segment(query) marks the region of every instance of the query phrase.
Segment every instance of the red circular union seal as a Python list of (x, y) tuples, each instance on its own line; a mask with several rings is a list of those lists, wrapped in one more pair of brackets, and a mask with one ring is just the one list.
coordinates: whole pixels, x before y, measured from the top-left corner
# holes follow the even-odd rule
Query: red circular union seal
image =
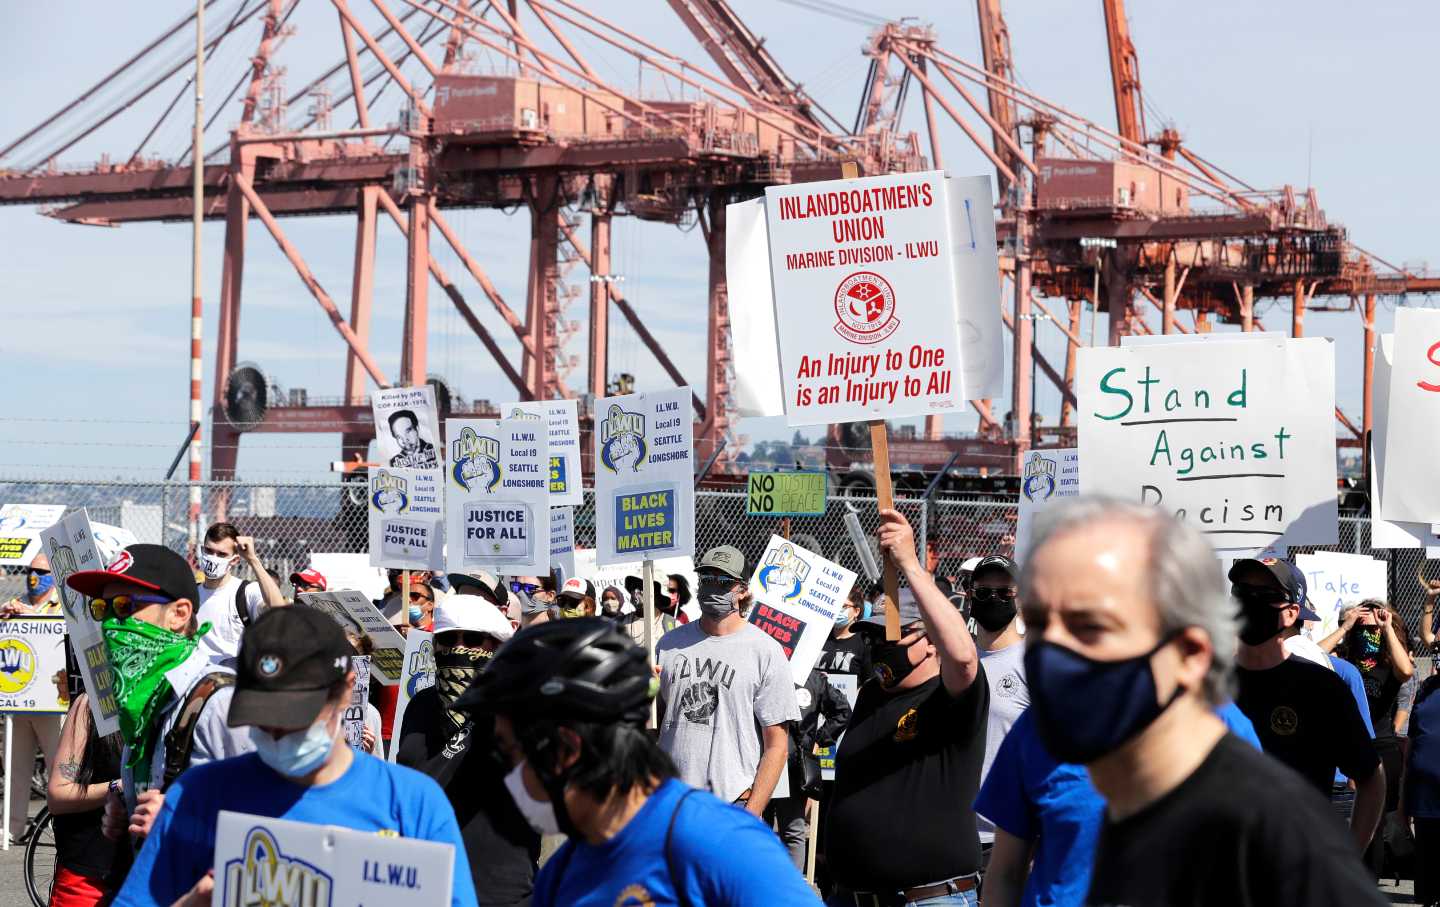
[(879, 342), (889, 337), (901, 324), (895, 316), (895, 294), (889, 283), (881, 276), (873, 272), (861, 271), (849, 275), (839, 285), (834, 296), (834, 306), (838, 320), (833, 329), (841, 336), (855, 343), (868, 344)]

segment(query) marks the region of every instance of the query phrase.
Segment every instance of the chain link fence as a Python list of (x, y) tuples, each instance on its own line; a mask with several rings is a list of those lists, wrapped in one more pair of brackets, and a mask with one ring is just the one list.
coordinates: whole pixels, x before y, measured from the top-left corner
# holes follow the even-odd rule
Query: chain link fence
[[(255, 537), (262, 561), (283, 579), (317, 552), (362, 553), (368, 550), (368, 528), (364, 482), (335, 481), (310, 483), (200, 483), (202, 514), (225, 513), (242, 533)], [(721, 544), (735, 545), (754, 564), (773, 534), (788, 534), (799, 543), (864, 575), (861, 562), (845, 526), (845, 513), (853, 508), (871, 546), (879, 521), (875, 497), (831, 496), (823, 516), (783, 518), (747, 516), (744, 492), (701, 491), (696, 494), (696, 552)], [(129, 530), (139, 541), (163, 544), (189, 556), (189, 484), (184, 482), (31, 481), (0, 478), (0, 503), (53, 504), (87, 508), (92, 520)], [(919, 550), (926, 553), (930, 567), (939, 575), (957, 576), (961, 562), (971, 557), (1012, 552), (1017, 510), (1012, 503), (939, 497), (931, 500), (897, 499), (897, 507), (913, 525)], [(1418, 641), (1418, 623), (1425, 594), (1417, 574), (1433, 570), (1423, 549), (1371, 550), (1369, 514), (1362, 511), (1341, 515), (1338, 545), (1290, 549), (1290, 554), (1329, 550), (1369, 555), (1389, 562), (1389, 598), (1405, 618), (1413, 641)], [(594, 497), (587, 490), (584, 504), (574, 511), (576, 542), (582, 549), (595, 547)], [(20, 576), (14, 570), (0, 576), (0, 602), (20, 592)]]

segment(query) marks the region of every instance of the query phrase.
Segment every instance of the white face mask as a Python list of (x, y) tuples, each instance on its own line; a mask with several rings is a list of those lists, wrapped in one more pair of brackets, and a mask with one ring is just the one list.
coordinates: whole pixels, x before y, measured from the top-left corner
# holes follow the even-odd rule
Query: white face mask
[(338, 728), (332, 728), (327, 720), (276, 738), (257, 727), (250, 727), (250, 736), (261, 761), (280, 774), (294, 778), (302, 777), (317, 769), (327, 761), (333, 749)]
[(536, 833), (543, 836), (559, 834), (560, 830), (553, 804), (548, 801), (540, 801), (531, 796), (525, 786), (522, 775), (524, 764), (522, 760), (506, 777), (504, 782), (517, 808)]
[(228, 573), (233, 561), (233, 556), (216, 556), (203, 551), (200, 554), (200, 566), (207, 579), (216, 580), (223, 578)]

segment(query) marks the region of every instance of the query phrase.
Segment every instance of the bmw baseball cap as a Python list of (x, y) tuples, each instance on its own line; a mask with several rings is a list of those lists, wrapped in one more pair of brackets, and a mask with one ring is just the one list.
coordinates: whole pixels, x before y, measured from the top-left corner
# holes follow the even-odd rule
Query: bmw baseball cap
[(1300, 605), (1299, 621), (1320, 621), (1321, 617), (1314, 611), (1308, 599), (1308, 585), (1302, 571), (1289, 561), (1271, 557), (1259, 559), (1241, 559), (1235, 561), (1228, 573), (1228, 579), (1233, 583), (1238, 582), (1237, 575), (1243, 575), (1245, 568), (1256, 566), (1267, 572), (1284, 595), (1287, 603)]
[(744, 580), (745, 557), (737, 548), (727, 545), (722, 545), (711, 549), (706, 552), (697, 566), (697, 571), (710, 569), (723, 573), (737, 580)]
[(338, 623), (325, 613), (308, 607), (299, 606), (269, 609), (244, 632), (239, 652), (235, 689), (226, 721), (230, 727), (256, 725), (295, 729), (312, 724), (327, 702), (332, 688), (348, 674), (354, 650)]
[(193, 570), (185, 559), (167, 547), (155, 544), (141, 543), (125, 547), (104, 570), (81, 571), (70, 575), (65, 582), (70, 588), (88, 597), (99, 597), (108, 584), (121, 583), (151, 592), (161, 593), (173, 601), (184, 599), (199, 607), (199, 593)]

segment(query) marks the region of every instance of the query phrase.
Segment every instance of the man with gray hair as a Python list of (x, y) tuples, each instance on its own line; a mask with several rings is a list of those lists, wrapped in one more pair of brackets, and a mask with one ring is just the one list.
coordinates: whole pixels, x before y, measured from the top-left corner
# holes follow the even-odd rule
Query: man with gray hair
[(1021, 582), (1023, 613), (1028, 627), (1025, 662), (1035, 724), (1050, 753), (1063, 762), (1082, 763), (1108, 804), (1086, 904), (1140, 907), (1228, 904), (1384, 904), (1332, 810), (1298, 775), (1229, 734), (1213, 710), (1228, 698), (1235, 647), (1234, 610), (1211, 547), (1201, 535), (1155, 508), (1084, 496), (1054, 506), (1038, 519)]

